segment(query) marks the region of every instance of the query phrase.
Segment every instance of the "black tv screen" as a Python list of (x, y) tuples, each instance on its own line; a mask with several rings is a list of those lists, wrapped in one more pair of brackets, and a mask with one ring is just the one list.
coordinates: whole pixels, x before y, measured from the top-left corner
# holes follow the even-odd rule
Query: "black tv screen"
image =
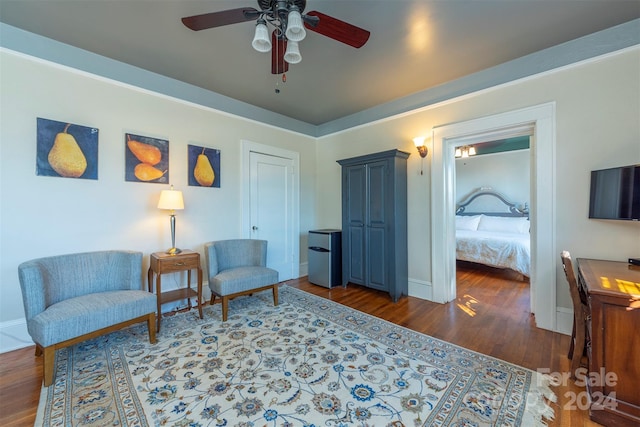
[(632, 165), (630, 166), (620, 167), (601, 170), (596, 170), (591, 172), (590, 200), (589, 210), (589, 218), (600, 219), (633, 220), (640, 221), (640, 165)]

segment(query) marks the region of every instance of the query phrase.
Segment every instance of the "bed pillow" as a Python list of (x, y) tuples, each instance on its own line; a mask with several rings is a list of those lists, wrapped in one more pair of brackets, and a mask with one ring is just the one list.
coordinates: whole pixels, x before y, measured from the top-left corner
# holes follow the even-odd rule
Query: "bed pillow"
[(498, 217), (482, 215), (477, 228), (480, 231), (503, 232), (508, 233), (529, 234), (529, 221), (524, 217)]
[(477, 231), (481, 216), (482, 215), (464, 216), (460, 215), (456, 215), (456, 230), (464, 230)]

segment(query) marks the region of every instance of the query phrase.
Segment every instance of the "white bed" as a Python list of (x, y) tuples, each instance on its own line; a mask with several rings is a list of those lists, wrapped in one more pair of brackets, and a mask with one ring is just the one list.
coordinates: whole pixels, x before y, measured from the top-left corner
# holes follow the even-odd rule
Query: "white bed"
[[(483, 189), (471, 195), (464, 203), (458, 205), (456, 213), (456, 256), (458, 260), (473, 262), (499, 268), (508, 268), (528, 277), (530, 276), (530, 241), (528, 213), (525, 209), (520, 210), (498, 193), (490, 190)], [(503, 206), (479, 209), (473, 209), (471, 213), (469, 207), (472, 202), (479, 206), (478, 197), (486, 199), (490, 198), (497, 199)]]

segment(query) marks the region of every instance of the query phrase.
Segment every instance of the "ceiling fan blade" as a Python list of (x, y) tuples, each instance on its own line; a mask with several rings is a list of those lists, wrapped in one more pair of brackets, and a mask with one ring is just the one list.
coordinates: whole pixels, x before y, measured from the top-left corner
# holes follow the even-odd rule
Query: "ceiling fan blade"
[(315, 27), (312, 23), (305, 21), (304, 25), (308, 29), (356, 48), (362, 47), (367, 41), (370, 35), (369, 31), (316, 11), (311, 11), (305, 15), (320, 18)]
[(289, 64), (284, 60), (284, 56), (286, 51), (287, 43), (286, 39), (280, 38), (276, 35), (277, 30), (272, 31), (272, 65), (271, 74), (280, 74), (284, 73), (288, 71)]
[(244, 7), (245, 8), (240, 8), (221, 11), (187, 17), (183, 17), (182, 21), (184, 25), (192, 30), (196, 31), (233, 24), (257, 19), (261, 13), (254, 8)]

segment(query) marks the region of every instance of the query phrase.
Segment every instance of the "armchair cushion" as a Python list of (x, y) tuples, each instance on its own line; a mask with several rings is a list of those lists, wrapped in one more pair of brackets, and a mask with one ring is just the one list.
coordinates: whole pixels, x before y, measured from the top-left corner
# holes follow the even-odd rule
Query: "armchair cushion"
[(29, 331), (34, 341), (45, 347), (98, 330), (156, 311), (156, 298), (147, 291), (132, 291), (116, 291), (102, 292), (80, 296), (55, 303), (46, 310), (33, 317), (29, 323)]
[(212, 291), (221, 296), (251, 290), (267, 285), (273, 284), (278, 282), (278, 272), (269, 268), (257, 266), (248, 266), (244, 267), (238, 267), (222, 271), (212, 278), (210, 284)]

